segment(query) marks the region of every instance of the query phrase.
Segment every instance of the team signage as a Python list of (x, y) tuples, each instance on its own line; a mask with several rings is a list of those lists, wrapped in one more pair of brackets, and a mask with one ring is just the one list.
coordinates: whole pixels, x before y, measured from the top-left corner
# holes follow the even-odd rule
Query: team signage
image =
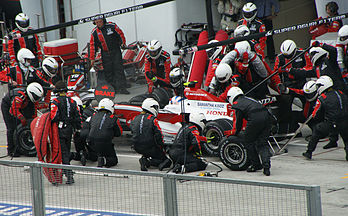
[(115, 92), (114, 88), (110, 85), (106, 84), (102, 84), (97, 86), (94, 92), (96, 100), (99, 102), (100, 100), (104, 98), (108, 98), (112, 100), (114, 100), (115, 96)]

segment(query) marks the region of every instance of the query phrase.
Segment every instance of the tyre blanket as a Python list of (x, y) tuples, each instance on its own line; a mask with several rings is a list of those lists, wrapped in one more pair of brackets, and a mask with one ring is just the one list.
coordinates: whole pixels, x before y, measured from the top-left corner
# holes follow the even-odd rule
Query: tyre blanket
[[(50, 112), (48, 112), (34, 119), (31, 124), (31, 131), (33, 138), (34, 143), (37, 151), (38, 160), (46, 163), (61, 164), (62, 162), (61, 150), (58, 131), (58, 127), (57, 123), (51, 123)], [(43, 167), (44, 174), (51, 183), (62, 183), (62, 169), (49, 168)]]

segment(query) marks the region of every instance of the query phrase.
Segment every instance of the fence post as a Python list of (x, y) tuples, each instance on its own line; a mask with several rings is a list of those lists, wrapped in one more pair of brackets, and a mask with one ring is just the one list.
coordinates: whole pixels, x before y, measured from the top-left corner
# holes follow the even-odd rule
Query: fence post
[(311, 189), (309, 190), (307, 190), (307, 207), (308, 215), (313, 216), (322, 216), (321, 200), (320, 187), (321, 186), (313, 186), (309, 188)]
[(31, 167), (30, 168), (30, 172), (32, 191), (32, 202), (33, 200), (32, 207), (33, 215), (38, 216), (45, 216), (45, 209), (44, 190), (42, 170), (42, 169), (37, 163), (33, 163)]
[(163, 177), (163, 191), (164, 195), (165, 215), (168, 216), (176, 216), (178, 215), (177, 202), (177, 195), (176, 184), (176, 180), (175, 176), (171, 175), (172, 174), (167, 174), (167, 175)]

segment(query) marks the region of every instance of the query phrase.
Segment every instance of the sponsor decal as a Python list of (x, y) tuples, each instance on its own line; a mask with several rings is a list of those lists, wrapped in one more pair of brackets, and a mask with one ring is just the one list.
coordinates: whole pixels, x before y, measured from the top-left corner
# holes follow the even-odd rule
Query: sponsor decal
[(115, 98), (115, 92), (114, 88), (110, 85), (106, 84), (102, 85), (97, 86), (94, 92), (95, 97), (97, 101), (99, 101), (104, 98), (108, 98), (112, 100)]

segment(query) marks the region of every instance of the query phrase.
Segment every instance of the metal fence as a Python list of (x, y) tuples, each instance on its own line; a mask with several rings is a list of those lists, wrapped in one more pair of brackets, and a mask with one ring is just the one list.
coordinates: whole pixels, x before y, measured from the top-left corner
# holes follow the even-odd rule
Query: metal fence
[(182, 175), (121, 170), (75, 166), (69, 166), (74, 172), (75, 184), (67, 185), (65, 181), (57, 186), (52, 185), (44, 176), (42, 171), (44, 167), (61, 169), (68, 166), (42, 163), (36, 162), (0, 161), (1, 190), (0, 195), (0, 215), (33, 215), (37, 216), (46, 215), (185, 215), (236, 215), (241, 216), (260, 215), (275, 216), (286, 215), (292, 216), (299, 215), (321, 215), (320, 186), (310, 186), (240, 180)]

